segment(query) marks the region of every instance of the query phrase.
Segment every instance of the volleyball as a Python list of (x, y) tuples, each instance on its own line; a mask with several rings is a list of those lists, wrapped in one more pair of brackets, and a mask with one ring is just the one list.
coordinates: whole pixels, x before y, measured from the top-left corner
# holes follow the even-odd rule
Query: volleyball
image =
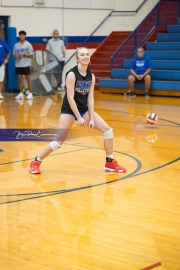
[(158, 119), (157, 115), (154, 113), (149, 113), (146, 117), (147, 124), (148, 123), (152, 125), (156, 123)]

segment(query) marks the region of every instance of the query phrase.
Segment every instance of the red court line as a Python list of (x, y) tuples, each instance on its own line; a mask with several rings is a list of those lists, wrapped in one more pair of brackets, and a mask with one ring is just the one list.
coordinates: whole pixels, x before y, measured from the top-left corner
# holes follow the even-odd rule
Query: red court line
[[(34, 50), (45, 50), (46, 46), (46, 43), (34, 43), (36, 44), (32, 44)], [(94, 49), (98, 47), (100, 43), (101, 42), (89, 42), (88, 44), (88, 42), (84, 45), (85, 47), (90, 49), (90, 48)], [(77, 49), (77, 47), (81, 46), (82, 43), (78, 42), (80, 43), (67, 43), (66, 46), (67, 49)]]
[(140, 270), (149, 270), (159, 266), (161, 266), (161, 262), (157, 262), (159, 263), (156, 263), (150, 266), (146, 267)]

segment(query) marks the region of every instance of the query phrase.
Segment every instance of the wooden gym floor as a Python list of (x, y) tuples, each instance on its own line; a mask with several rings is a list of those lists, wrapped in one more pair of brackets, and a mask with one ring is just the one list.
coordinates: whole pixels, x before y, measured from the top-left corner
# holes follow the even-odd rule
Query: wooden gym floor
[[(95, 111), (101, 115), (114, 129), (114, 155), (118, 162), (128, 170), (125, 174), (104, 172), (105, 154), (103, 147), (103, 137), (98, 131), (73, 125), (67, 140), (61, 149), (54, 152), (41, 164), (42, 175), (30, 175), (27, 169), (31, 160), (36, 156), (47, 143), (38, 141), (25, 142), (21, 141), (0, 142), (0, 237), (1, 241), (0, 254), (0, 270), (119, 270), (160, 269), (176, 270), (180, 269), (180, 143), (180, 98), (155, 97), (145, 100), (144, 96), (137, 96), (134, 100), (124, 99), (124, 95), (110, 94), (103, 94), (95, 92)], [(4, 101), (0, 101), (0, 128), (28, 129), (37, 128), (53, 129), (57, 127), (63, 94), (58, 93), (41, 97), (35, 96), (33, 101), (15, 101), (12, 94), (4, 94)], [(145, 116), (150, 112), (155, 112), (158, 116), (158, 121), (154, 126), (146, 123)]]

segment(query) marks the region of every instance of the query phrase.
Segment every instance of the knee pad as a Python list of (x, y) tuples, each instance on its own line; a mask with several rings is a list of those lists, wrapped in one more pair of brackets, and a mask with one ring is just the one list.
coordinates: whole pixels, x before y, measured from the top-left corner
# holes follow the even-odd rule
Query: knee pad
[(52, 141), (50, 144), (50, 146), (52, 150), (56, 150), (62, 146), (56, 141)]
[(104, 133), (103, 132), (104, 136), (104, 139), (112, 139), (114, 136), (113, 129), (112, 128), (110, 129)]

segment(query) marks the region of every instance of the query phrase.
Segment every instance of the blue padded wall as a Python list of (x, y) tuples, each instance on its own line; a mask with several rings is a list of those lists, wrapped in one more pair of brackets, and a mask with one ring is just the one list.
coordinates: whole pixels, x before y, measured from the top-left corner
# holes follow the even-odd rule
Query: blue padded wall
[(15, 27), (8, 27), (8, 33), (7, 42), (11, 50), (11, 56), (9, 61), (7, 65), (7, 71), (8, 69), (7, 76), (7, 92), (14, 92), (18, 87), (18, 82), (17, 77), (15, 73), (15, 59), (12, 54), (14, 45), (17, 42), (16, 29)]

